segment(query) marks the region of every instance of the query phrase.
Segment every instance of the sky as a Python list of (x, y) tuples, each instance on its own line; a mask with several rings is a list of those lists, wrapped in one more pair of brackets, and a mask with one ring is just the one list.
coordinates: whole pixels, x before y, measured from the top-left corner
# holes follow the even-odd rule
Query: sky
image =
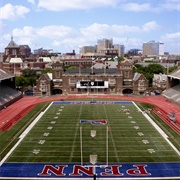
[(29, 45), (32, 51), (39, 48), (48, 49), (53, 49), (53, 51), (62, 53), (71, 52), (75, 50), (78, 54), (81, 47), (96, 45), (98, 40), (104, 38), (108, 39), (113, 38), (113, 43), (115, 44), (124, 45), (126, 52), (130, 49), (142, 49), (143, 42), (155, 41), (164, 43), (164, 51), (173, 54), (180, 54), (180, 0), (0, 0), (0, 52), (4, 52), (5, 49), (13, 36), (14, 42), (19, 45)]

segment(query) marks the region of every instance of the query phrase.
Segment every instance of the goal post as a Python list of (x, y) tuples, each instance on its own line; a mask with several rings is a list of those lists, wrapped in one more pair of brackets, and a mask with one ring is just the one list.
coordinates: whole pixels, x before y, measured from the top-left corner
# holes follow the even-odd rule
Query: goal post
[[(110, 127), (106, 126), (102, 129), (105, 129), (101, 131), (101, 127), (100, 129), (92, 128), (91, 130), (88, 126), (87, 130), (86, 127), (80, 126), (80, 155), (81, 165), (83, 166), (85, 160), (86, 163), (90, 161), (87, 160), (88, 157), (87, 156), (93, 157), (91, 159), (93, 158), (96, 153), (100, 155), (97, 156), (100, 157), (99, 163), (100, 162), (104, 162), (104, 165), (108, 166), (109, 161), (108, 156), (109, 156), (108, 149), (109, 149), (108, 144), (108, 138), (109, 128)], [(104, 140), (102, 141), (105, 143), (101, 143), (99, 140), (102, 136)], [(98, 153), (98, 150), (102, 150), (102, 151), (104, 155), (101, 156), (100, 151)], [(89, 146), (89, 148), (85, 148), (88, 146)], [(91, 150), (92, 147), (92, 152)], [(88, 154), (89, 151), (89, 155)]]

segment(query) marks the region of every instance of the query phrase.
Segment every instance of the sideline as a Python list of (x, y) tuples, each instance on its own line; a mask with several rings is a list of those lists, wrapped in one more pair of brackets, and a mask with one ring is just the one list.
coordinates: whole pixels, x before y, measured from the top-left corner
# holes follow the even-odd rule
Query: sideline
[(49, 108), (52, 104), (53, 102), (46, 108), (46, 110), (40, 113), (35, 119), (26, 129), (19, 137), (19, 140), (18, 141), (13, 147), (6, 155), (1, 161), (0, 164), (1, 167), (2, 165), (7, 159), (15, 149), (21, 142), (24, 138), (34, 126), (44, 114)]
[(178, 151), (178, 150), (168, 139), (168, 137), (164, 131), (150, 118), (147, 113), (146, 113), (139, 108), (136, 104), (136, 102), (135, 104), (132, 100), (132, 102), (137, 109), (141, 112), (142, 112), (142, 113), (145, 117), (152, 125), (161, 135), (167, 142), (178, 155), (180, 156), (180, 151)]

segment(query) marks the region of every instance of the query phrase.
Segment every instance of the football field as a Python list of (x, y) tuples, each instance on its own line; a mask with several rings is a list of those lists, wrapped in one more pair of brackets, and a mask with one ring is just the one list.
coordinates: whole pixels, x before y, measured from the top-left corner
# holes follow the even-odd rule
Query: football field
[(128, 163), (176, 163), (180, 163), (180, 156), (178, 150), (171, 145), (164, 134), (157, 126), (156, 129), (145, 115), (145, 113), (148, 117), (148, 112), (143, 112), (136, 106), (134, 102), (129, 101), (125, 102), (83, 102), (54, 102), (44, 111), (35, 124), (27, 129), (20, 138), (20, 140), (16, 147), (6, 158), (4, 164), (11, 164), (16, 163), (23, 164), (32, 163), (55, 164), (75, 164), (86, 165), (90, 164), (90, 155), (97, 155), (97, 160), (96, 164), (102, 165)]

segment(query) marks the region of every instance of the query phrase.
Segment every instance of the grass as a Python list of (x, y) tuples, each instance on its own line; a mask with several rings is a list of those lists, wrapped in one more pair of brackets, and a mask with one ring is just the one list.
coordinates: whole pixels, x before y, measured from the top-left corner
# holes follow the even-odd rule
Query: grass
[(3, 158), (14, 145), (18, 140), (18, 137), (29, 125), (40, 112), (47, 107), (49, 103), (40, 103), (30, 112), (24, 117), (14, 126), (9, 130), (7, 131), (0, 131), (0, 140), (1, 138), (0, 147), (0, 157)]
[[(74, 163), (79, 163), (81, 160), (81, 143), (80, 126), (82, 129), (82, 146), (83, 162), (88, 163), (90, 154), (98, 154), (98, 163), (106, 163), (107, 153), (106, 149), (107, 145), (106, 141), (107, 135), (106, 126), (108, 126), (108, 160), (110, 163), (135, 162), (179, 162), (180, 158), (176, 153), (164, 139), (142, 114), (138, 112), (135, 106), (131, 104), (121, 105), (114, 105), (110, 104), (100, 105), (96, 104), (92, 105), (87, 104), (85, 105), (52, 105), (44, 115), (27, 135), (24, 139), (7, 160), (9, 162), (43, 162)], [(90, 120), (96, 120), (103, 119), (107, 120), (107, 125), (93, 125), (90, 123), (79, 124), (81, 119)], [(96, 130), (96, 137), (91, 137), (91, 130)], [(130, 109), (130, 115), (123, 112), (124, 109)], [(31, 114), (36, 114), (38, 111), (33, 113)], [(179, 141), (178, 137), (175, 138)]]

